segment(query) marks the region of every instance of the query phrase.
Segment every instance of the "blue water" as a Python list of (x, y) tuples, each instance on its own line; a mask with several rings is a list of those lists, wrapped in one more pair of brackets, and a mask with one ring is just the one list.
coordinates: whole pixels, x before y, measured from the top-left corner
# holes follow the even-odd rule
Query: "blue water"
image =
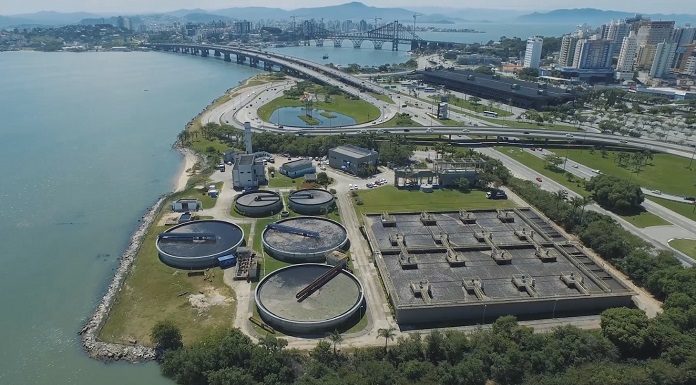
[(328, 118), (320, 114), (325, 110), (316, 109), (312, 109), (310, 114), (313, 118), (317, 119), (320, 123), (316, 125), (309, 125), (299, 118), (306, 114), (305, 107), (284, 107), (275, 110), (270, 117), (270, 122), (273, 123), (286, 126), (301, 127), (334, 127), (350, 125), (354, 125), (356, 122), (352, 117), (335, 112), (330, 112), (334, 117)]
[(569, 24), (544, 24), (522, 23), (461, 23), (463, 24), (441, 25), (429, 24), (432, 26), (443, 28), (461, 29), (466, 28), (473, 29), (483, 33), (441, 32), (432, 32), (420, 31), (416, 33), (421, 39), (436, 41), (444, 41), (462, 43), (480, 43), (484, 44), (491, 40), (498, 41), (504, 36), (509, 38), (516, 37), (526, 40), (528, 37), (537, 35), (544, 36), (560, 36), (574, 31), (576, 26)]
[(248, 67), (190, 56), (155, 53), (51, 53), (14, 52), (0, 54), (0, 164), (3, 170), (0, 186), (0, 259), (0, 384), (59, 384), (112, 385), (133, 384), (154, 385), (171, 383), (160, 375), (156, 365), (103, 364), (85, 357), (76, 334), (102, 294), (140, 216), (159, 196), (172, 188), (174, 175), (181, 165), (180, 155), (171, 149), (171, 144), (184, 125), (213, 99), (242, 80), (258, 72)]
[[(376, 66), (384, 64), (393, 64), (402, 63), (410, 59), (411, 55), (407, 51), (411, 48), (406, 45), (400, 45), (401, 51), (391, 51), (390, 43), (385, 43), (382, 50), (374, 50), (371, 42), (363, 42), (362, 48), (358, 49), (353, 48), (351, 42), (346, 40), (341, 48), (333, 47), (332, 41), (326, 41), (324, 47), (306, 46), (277, 48), (268, 48), (268, 50), (278, 52), (287, 55), (299, 57), (319, 63), (326, 64), (332, 63), (338, 65), (347, 65), (355, 63), (365, 66)], [(324, 55), (328, 55), (328, 59), (323, 59)]]

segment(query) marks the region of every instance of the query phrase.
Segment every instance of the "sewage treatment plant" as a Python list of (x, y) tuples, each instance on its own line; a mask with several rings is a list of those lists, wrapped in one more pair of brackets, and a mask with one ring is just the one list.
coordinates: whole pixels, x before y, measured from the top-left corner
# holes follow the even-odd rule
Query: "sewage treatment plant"
[(267, 226), (263, 232), (262, 238), (264, 249), (275, 258), (290, 263), (317, 262), (324, 262), (328, 253), (344, 247), (348, 242), (347, 232), (344, 226), (332, 220), (321, 217), (300, 216), (281, 220)]
[(632, 292), (582, 251), (581, 247), (567, 240), (553, 225), (530, 208), (506, 210), (484, 210), (434, 213), (386, 213), (364, 215), (365, 228), (378, 268), (398, 322), (403, 325), (426, 324), (451, 324), (459, 322), (491, 322), (500, 316), (509, 314), (537, 318), (553, 317), (563, 314), (596, 313), (611, 307), (632, 305)]
[(236, 211), (243, 215), (251, 217), (263, 217), (273, 215), (283, 210), (283, 203), (279, 194), (273, 191), (257, 190), (238, 195), (235, 200), (235, 207)]
[(173, 267), (184, 269), (201, 269), (218, 266), (218, 258), (233, 254), (242, 243), (244, 239), (244, 231), (237, 225), (229, 222), (218, 220), (199, 220), (185, 223), (175, 226), (160, 234), (156, 242), (156, 246), (160, 259), (166, 264)]
[(277, 329), (293, 333), (312, 334), (325, 332), (339, 328), (360, 311), (363, 301), (363, 287), (354, 275), (343, 269), (343, 264), (332, 266), (324, 264), (308, 263), (289, 266), (275, 271), (263, 278), (256, 288), (255, 301), (260, 315), (265, 322)]
[(330, 211), (334, 204), (334, 196), (329, 191), (318, 189), (304, 189), (293, 192), (289, 195), (288, 200), (290, 209), (300, 214), (307, 215), (316, 215), (326, 213)]

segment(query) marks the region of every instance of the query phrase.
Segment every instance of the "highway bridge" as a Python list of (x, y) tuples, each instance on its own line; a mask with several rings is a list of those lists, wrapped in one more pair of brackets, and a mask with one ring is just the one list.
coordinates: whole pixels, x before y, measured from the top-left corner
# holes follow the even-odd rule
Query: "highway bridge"
[[(283, 133), (295, 133), (305, 135), (353, 135), (373, 132), (377, 134), (426, 135), (440, 135), (465, 136), (490, 136), (510, 138), (536, 138), (628, 147), (668, 153), (690, 158), (694, 156), (695, 147), (665, 142), (651, 139), (626, 137), (608, 134), (560, 131), (540, 129), (523, 129), (506, 127), (478, 126), (455, 126), (405, 127), (382, 128), (372, 127), (353, 128), (347, 127), (319, 128), (304, 128), (280, 127), (269, 123), (256, 128), (256, 130)], [(266, 70), (280, 69), (291, 74), (311, 78), (321, 83), (337, 86), (348, 93), (366, 100), (379, 108), (383, 118), (388, 118), (396, 113), (395, 106), (373, 97), (369, 92), (390, 95), (389, 91), (369, 81), (327, 66), (303, 59), (271, 52), (238, 46), (216, 45), (188, 43), (151, 43), (146, 46), (156, 50), (161, 50), (192, 54), (207, 57), (210, 53), (227, 61), (231, 61), (231, 56), (236, 56), (236, 62), (242, 64), (246, 63), (257, 68), (261, 62)]]

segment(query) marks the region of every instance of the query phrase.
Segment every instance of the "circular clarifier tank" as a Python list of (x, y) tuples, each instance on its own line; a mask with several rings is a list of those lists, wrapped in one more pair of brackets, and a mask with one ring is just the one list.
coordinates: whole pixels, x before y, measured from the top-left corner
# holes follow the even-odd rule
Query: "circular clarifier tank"
[(281, 211), (283, 207), (283, 203), (279, 194), (275, 192), (263, 190), (256, 191), (253, 191), (239, 195), (235, 200), (235, 209), (240, 213), (246, 216), (255, 217), (262, 217), (272, 215)]
[(310, 263), (293, 265), (274, 271), (261, 280), (257, 287), (255, 294), (255, 300), (259, 313), (265, 322), (277, 329), (289, 332), (306, 334), (320, 333), (340, 328), (359, 310), (364, 300), (363, 288), (356, 276), (342, 269), (334, 276), (305, 298), (298, 300), (297, 294), (324, 274), (332, 270), (332, 265)]
[(242, 244), (244, 237), (244, 231), (237, 225), (229, 222), (217, 220), (203, 220), (188, 222), (175, 226), (160, 234), (156, 242), (156, 246), (160, 258), (165, 264), (182, 269), (202, 269), (217, 266), (219, 257), (232, 254)]
[(303, 189), (291, 193), (288, 198), (289, 206), (292, 210), (298, 213), (308, 215), (314, 215), (328, 212), (334, 203), (334, 196), (328, 191), (320, 189)]
[(344, 247), (348, 241), (346, 228), (337, 222), (321, 217), (302, 216), (281, 220), (267, 226), (263, 232), (262, 239), (265, 250), (275, 258), (291, 263), (324, 262), (327, 253)]

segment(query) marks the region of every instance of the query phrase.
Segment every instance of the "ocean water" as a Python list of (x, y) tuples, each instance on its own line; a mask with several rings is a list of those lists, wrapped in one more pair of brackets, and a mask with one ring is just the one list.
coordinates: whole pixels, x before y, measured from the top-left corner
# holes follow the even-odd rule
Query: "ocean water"
[(224, 91), (259, 71), (250, 68), (190, 56), (154, 53), (55, 53), (11, 52), (0, 54), (0, 162), (2, 166), (0, 227), (0, 384), (162, 384), (170, 382), (160, 376), (156, 365), (104, 364), (87, 358), (80, 346), (77, 332), (101, 296), (140, 216), (160, 195), (171, 190), (174, 176), (180, 167), (180, 155), (170, 147), (176, 135), (193, 116)]
[[(141, 215), (159, 196), (171, 190), (174, 176), (181, 167), (181, 156), (170, 147), (176, 135), (190, 119), (224, 91), (260, 71), (211, 58), (163, 53), (62, 53), (0, 52), (0, 164), (3, 170), (0, 185), (0, 296), (0, 384), (62, 385), (67, 384), (104, 385), (141, 384), (146, 385), (169, 384), (155, 364), (102, 363), (88, 358), (81, 349), (78, 332), (103, 293)], [(385, 52), (381, 55), (365, 55), (350, 62), (370, 65), (395, 62), (408, 56), (404, 53)], [(311, 59), (317, 51), (308, 50), (295, 54)]]

